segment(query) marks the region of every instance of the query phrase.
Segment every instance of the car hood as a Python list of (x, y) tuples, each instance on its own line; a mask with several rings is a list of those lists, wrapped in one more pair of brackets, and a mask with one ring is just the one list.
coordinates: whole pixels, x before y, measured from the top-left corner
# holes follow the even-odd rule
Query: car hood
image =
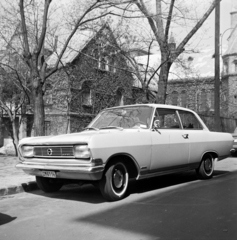
[[(79, 144), (88, 143), (91, 137), (96, 134), (99, 134), (99, 131), (83, 131), (83, 132), (68, 134), (59, 135), (53, 136), (47, 136), (33, 137), (25, 138), (20, 141), (19, 145), (27, 144), (28, 145), (50, 145), (61, 144)], [(101, 131), (100, 134), (102, 133)]]

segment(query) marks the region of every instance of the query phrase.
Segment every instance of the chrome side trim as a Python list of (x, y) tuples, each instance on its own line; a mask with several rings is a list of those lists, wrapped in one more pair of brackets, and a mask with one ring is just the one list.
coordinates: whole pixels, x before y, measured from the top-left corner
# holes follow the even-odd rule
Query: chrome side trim
[(191, 170), (196, 169), (199, 165), (199, 163), (195, 164), (191, 164), (193, 165), (183, 167), (175, 168), (164, 169), (151, 172), (148, 172), (143, 175), (142, 175), (139, 173), (138, 177), (135, 179), (139, 180), (149, 178), (165, 175), (171, 174), (174, 173), (182, 172)]

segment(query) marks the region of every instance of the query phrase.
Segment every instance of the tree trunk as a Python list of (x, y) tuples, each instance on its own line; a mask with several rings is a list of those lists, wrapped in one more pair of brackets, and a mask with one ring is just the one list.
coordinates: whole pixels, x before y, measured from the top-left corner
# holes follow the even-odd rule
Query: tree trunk
[(36, 79), (34, 80), (36, 83), (38, 83), (33, 85), (33, 90), (34, 108), (34, 136), (44, 136), (45, 134), (45, 115), (44, 110), (43, 91), (42, 86), (40, 83), (40, 79)]
[(3, 121), (1, 111), (0, 114), (0, 149), (3, 145), (3, 126), (2, 128)]
[(15, 150), (16, 156), (18, 156), (18, 154), (17, 147), (19, 143), (18, 132), (16, 125), (16, 119), (14, 118), (12, 119), (11, 120), (12, 127), (13, 133), (13, 143)]
[(166, 53), (162, 53), (161, 56), (161, 61), (162, 65), (160, 71), (160, 73), (158, 85), (158, 90), (156, 98), (156, 103), (163, 104), (165, 104), (166, 100), (167, 92), (167, 84), (169, 71), (171, 66), (172, 62), (168, 61), (168, 54)]

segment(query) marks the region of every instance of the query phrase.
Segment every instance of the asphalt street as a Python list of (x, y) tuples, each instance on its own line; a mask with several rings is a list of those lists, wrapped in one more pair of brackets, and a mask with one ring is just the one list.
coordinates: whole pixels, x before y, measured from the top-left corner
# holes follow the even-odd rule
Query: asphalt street
[(231, 240), (237, 239), (237, 159), (233, 158), (228, 161), (218, 164), (213, 178), (205, 181), (198, 180), (194, 171), (169, 175), (131, 183), (129, 196), (124, 200), (117, 202), (106, 202), (102, 197), (99, 190), (90, 185), (80, 187), (76, 185), (66, 186), (59, 192), (51, 194), (46, 194), (38, 190), (27, 193), (21, 193), (2, 197), (0, 201), (0, 224), (1, 240), (28, 239), (84, 239), (88, 240), (95, 239), (132, 239), (156, 240), (163, 239), (198, 240), (202, 239), (215, 240)]

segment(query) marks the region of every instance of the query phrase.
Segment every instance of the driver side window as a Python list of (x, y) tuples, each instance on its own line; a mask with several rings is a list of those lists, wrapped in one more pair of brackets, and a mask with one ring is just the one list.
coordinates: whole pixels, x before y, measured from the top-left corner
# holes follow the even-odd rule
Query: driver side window
[[(154, 126), (154, 122), (158, 123), (158, 128), (161, 129), (180, 129), (181, 127), (180, 122), (175, 109), (169, 109), (157, 108), (155, 114), (153, 122), (153, 126)], [(156, 121), (157, 119), (158, 121), (158, 122)]]

